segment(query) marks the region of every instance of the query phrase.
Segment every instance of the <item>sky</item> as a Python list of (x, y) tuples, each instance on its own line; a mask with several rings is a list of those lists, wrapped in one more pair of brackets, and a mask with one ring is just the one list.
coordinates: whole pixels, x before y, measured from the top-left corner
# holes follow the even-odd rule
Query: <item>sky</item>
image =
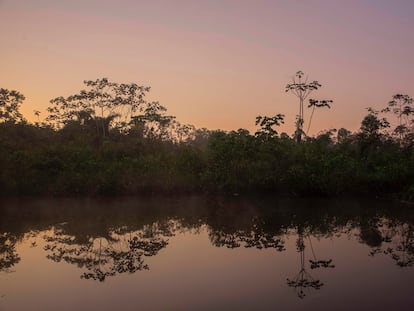
[[(182, 123), (189, 123), (201, 128), (230, 130), (244, 128), (254, 131), (256, 115), (286, 114), (286, 123), (280, 130), (292, 133), (299, 107), (298, 100), (293, 94), (285, 93), (285, 86), (300, 69), (312, 80), (318, 80), (322, 87), (311, 94), (311, 99), (333, 99), (332, 109), (318, 110), (314, 116), (310, 135), (325, 129), (344, 127), (353, 131), (358, 130), (367, 107), (384, 108), (395, 93), (414, 95), (414, 1), (410, 0), (162, 0), (0, 0), (0, 87), (17, 90), (27, 97), (21, 108), (26, 118), (35, 121), (33, 110), (41, 110), (41, 118), (47, 115), (46, 109), (53, 97), (74, 95), (83, 88), (83, 81), (106, 77), (115, 82), (134, 83), (152, 87), (148, 99), (159, 102)], [(310, 111), (305, 111), (305, 123), (310, 115)]]

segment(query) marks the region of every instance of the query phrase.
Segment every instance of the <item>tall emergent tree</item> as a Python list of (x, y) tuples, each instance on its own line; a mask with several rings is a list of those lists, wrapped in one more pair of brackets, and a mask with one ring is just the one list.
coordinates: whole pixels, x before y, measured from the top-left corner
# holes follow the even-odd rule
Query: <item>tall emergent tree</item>
[(414, 103), (413, 99), (409, 95), (403, 94), (396, 94), (392, 96), (392, 100), (388, 102), (388, 107), (382, 110), (382, 112), (392, 112), (396, 116), (399, 124), (395, 127), (394, 132), (399, 138), (401, 143), (406, 135), (410, 132), (410, 126), (414, 126), (414, 118), (413, 120), (414, 113), (414, 109), (411, 105)]
[(25, 99), (24, 95), (15, 90), (11, 90), (0, 88), (0, 122), (5, 122), (20, 123), (24, 121), (23, 115), (19, 111), (20, 105)]
[[(292, 83), (287, 84), (285, 91), (292, 93), (299, 98), (299, 114), (297, 115), (296, 122), (295, 138), (298, 143), (302, 141), (302, 136), (307, 134), (303, 131), (304, 122), (304, 103), (312, 91), (319, 89), (322, 85), (317, 81), (315, 80), (309, 83), (308, 82), (308, 78), (303, 78), (305, 74), (301, 71), (298, 71), (292, 79)], [(316, 100), (310, 99), (309, 102), (308, 108), (312, 108), (312, 112), (311, 117), (309, 121), (308, 131), (309, 131), (311, 122), (315, 108), (320, 107), (326, 107), (330, 108), (329, 102), (330, 103), (334, 102), (331, 100)]]
[(82, 90), (77, 94), (66, 97), (58, 97), (50, 101), (52, 106), (48, 108), (49, 115), (46, 119), (59, 128), (63, 125), (75, 120), (81, 123), (91, 120), (95, 123), (97, 134), (101, 137), (106, 137), (111, 126), (122, 130), (129, 126), (131, 118), (135, 113), (143, 110), (146, 103), (144, 99), (146, 93), (149, 92), (150, 88), (132, 83), (127, 84), (111, 82), (106, 78), (83, 81), (87, 88), (86, 90)]

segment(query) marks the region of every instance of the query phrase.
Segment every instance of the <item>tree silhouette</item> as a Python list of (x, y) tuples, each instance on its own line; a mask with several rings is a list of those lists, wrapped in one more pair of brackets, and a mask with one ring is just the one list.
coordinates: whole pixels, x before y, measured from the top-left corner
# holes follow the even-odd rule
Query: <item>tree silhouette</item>
[(142, 113), (138, 115), (132, 117), (132, 121), (133, 127), (131, 130), (137, 132), (139, 137), (145, 137), (152, 140), (157, 139), (162, 140), (166, 140), (171, 138), (171, 134), (169, 131), (173, 128), (169, 126), (173, 124), (175, 117), (164, 114), (168, 110), (157, 102), (152, 102), (147, 104), (145, 108), (142, 109)]
[(272, 117), (262, 116), (260, 116), (256, 117), (256, 121), (255, 124), (260, 126), (260, 130), (259, 130), (254, 134), (258, 137), (272, 138), (276, 137), (279, 133), (272, 127), (279, 126), (284, 123), (284, 117), (286, 117), (282, 114), (278, 114)]
[(367, 108), (368, 114), (364, 118), (361, 123), (360, 132), (362, 139), (368, 142), (375, 141), (379, 139), (381, 135), (381, 131), (391, 126), (386, 118), (379, 118), (379, 111), (372, 108)]
[[(302, 136), (306, 134), (303, 129), (304, 124), (305, 120), (304, 107), (304, 102), (308, 97), (314, 90), (318, 90), (321, 86), (319, 82), (315, 80), (309, 83), (307, 82), (308, 78), (304, 78), (304, 74), (302, 71), (298, 71), (292, 79), (292, 83), (287, 84), (284, 91), (293, 93), (295, 96), (299, 98), (299, 112), (296, 119), (296, 125), (295, 138), (298, 143), (302, 141)], [(320, 107), (330, 107), (329, 103), (332, 103), (332, 100), (322, 100), (320, 101), (311, 99), (308, 108), (312, 107), (312, 112), (311, 117), (309, 123), (308, 130), (309, 130), (311, 122), (315, 108)]]
[(15, 90), (11, 90), (0, 88), (0, 122), (21, 123), (25, 121), (23, 116), (19, 110), (20, 106), (25, 99), (24, 95)]
[(94, 80), (84, 80), (87, 90), (82, 90), (77, 94), (66, 97), (59, 97), (55, 98), (50, 101), (52, 105), (48, 109), (49, 115), (46, 120), (58, 127), (66, 124), (72, 120), (76, 120), (81, 121), (90, 119), (94, 121), (97, 134), (101, 137), (108, 137), (109, 127), (112, 126), (122, 130), (129, 126), (131, 118), (138, 112), (145, 108), (145, 95), (149, 92), (150, 88), (132, 83), (128, 84), (111, 82), (106, 78)]
[(388, 102), (388, 107), (382, 110), (382, 112), (391, 112), (397, 117), (398, 123), (394, 130), (394, 134), (398, 135), (401, 145), (404, 139), (410, 131), (410, 127), (414, 126), (414, 119), (412, 118), (414, 115), (414, 109), (412, 106), (413, 102), (413, 98), (408, 95), (404, 94), (396, 94), (392, 96), (392, 100)]

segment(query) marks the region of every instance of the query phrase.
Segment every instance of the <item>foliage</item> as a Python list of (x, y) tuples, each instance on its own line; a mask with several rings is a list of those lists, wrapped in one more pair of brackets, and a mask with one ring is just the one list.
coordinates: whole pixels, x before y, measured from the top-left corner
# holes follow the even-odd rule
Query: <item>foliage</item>
[[(0, 188), (3, 195), (107, 195), (148, 193), (221, 192), (233, 194), (269, 192), (296, 196), (303, 195), (326, 196), (352, 194), (377, 194), (406, 192), (411, 198), (414, 187), (414, 144), (401, 143), (400, 138), (386, 133), (390, 123), (381, 116), (379, 111), (369, 108), (358, 132), (352, 133), (344, 128), (324, 130), (315, 137), (307, 137), (299, 143), (284, 133), (279, 136), (275, 128), (284, 122), (284, 115), (258, 116), (255, 123), (261, 128), (252, 136), (246, 128), (235, 131), (211, 131), (180, 124), (174, 117), (166, 113), (166, 108), (157, 102), (146, 102), (143, 98), (146, 89), (141, 89), (137, 86), (121, 86), (119, 98), (114, 95), (120, 84), (113, 84), (106, 80), (97, 80), (89, 84), (93, 91), (89, 98), (84, 91), (70, 99), (56, 99), (57, 119), (63, 126), (58, 128), (38, 123), (34, 125), (22, 121), (17, 109), (24, 97), (15, 91), (1, 91), (9, 96), (6, 102), (11, 103), (10, 94), (17, 98), (6, 122), (0, 122)], [(136, 105), (130, 124), (117, 127), (118, 116), (109, 110), (119, 104)], [(311, 100), (310, 107), (330, 107), (331, 100)], [(109, 109), (107, 113), (98, 115), (100, 111), (90, 112), (91, 107)], [(122, 96), (128, 92), (132, 93), (130, 101)], [(411, 131), (405, 134), (404, 143), (410, 138)], [(96, 132), (103, 123), (106, 130)], [(110, 87), (113, 93), (107, 93), (106, 87)]]
[(19, 111), (20, 106), (25, 99), (24, 95), (15, 90), (11, 90), (0, 88), (0, 122), (21, 123), (25, 121), (22, 114)]
[(171, 136), (169, 132), (170, 126), (176, 117), (165, 115), (167, 109), (163, 106), (156, 102), (151, 102), (144, 108), (141, 115), (135, 116), (132, 117), (133, 131), (135, 131), (140, 138), (147, 137), (152, 139), (168, 140)]
[(77, 94), (71, 95), (67, 97), (58, 97), (50, 101), (52, 106), (48, 108), (49, 115), (47, 119), (59, 128), (74, 120), (82, 124), (94, 122), (97, 133), (103, 137), (108, 136), (109, 129), (111, 124), (116, 128), (123, 129), (129, 125), (130, 119), (134, 115), (145, 108), (145, 102), (144, 98), (146, 94), (151, 89), (148, 87), (140, 86), (134, 83), (127, 84), (111, 82), (106, 78), (94, 80), (84, 80), (87, 90), (82, 90)]
[(381, 135), (381, 131), (385, 129), (390, 127), (390, 125), (388, 121), (384, 118), (379, 118), (378, 116), (379, 112), (371, 108), (367, 109), (369, 113), (365, 116), (361, 123), (360, 132), (361, 130), (361, 135), (364, 140), (369, 140), (371, 141), (380, 139)]
[(394, 129), (393, 134), (399, 138), (400, 144), (413, 144), (414, 120), (414, 108), (410, 106), (413, 104), (413, 99), (409, 95), (401, 94), (395, 94), (389, 102), (387, 107), (381, 111), (387, 113), (392, 112), (397, 118), (398, 122)]
[(284, 117), (286, 117), (282, 114), (278, 114), (272, 117), (262, 116), (260, 116), (256, 117), (256, 121), (255, 124), (260, 126), (260, 130), (255, 133), (256, 136), (262, 136), (270, 138), (276, 137), (278, 133), (277, 132), (273, 127), (275, 126), (279, 126), (284, 123)]

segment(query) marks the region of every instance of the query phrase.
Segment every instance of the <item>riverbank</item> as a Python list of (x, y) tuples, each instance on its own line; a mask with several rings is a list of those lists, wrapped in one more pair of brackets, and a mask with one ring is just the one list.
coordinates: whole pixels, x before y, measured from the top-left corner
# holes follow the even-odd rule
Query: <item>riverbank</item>
[(379, 136), (375, 139), (354, 135), (337, 142), (328, 135), (308, 139), (299, 144), (290, 138), (254, 136), (245, 130), (227, 132), (219, 131), (211, 132), (204, 139), (179, 144), (162, 140), (138, 138), (132, 135), (121, 135), (98, 142), (87, 136), (68, 136), (65, 132), (25, 125), (15, 125), (0, 133), (0, 196), (48, 195), (53, 196), (90, 196), (192, 193), (218, 193), (236, 195), (269, 193), (294, 197), (316, 196), (325, 197), (344, 195), (380, 196), (397, 194), (406, 200), (412, 200), (414, 196), (414, 146), (402, 146), (392, 139)]

